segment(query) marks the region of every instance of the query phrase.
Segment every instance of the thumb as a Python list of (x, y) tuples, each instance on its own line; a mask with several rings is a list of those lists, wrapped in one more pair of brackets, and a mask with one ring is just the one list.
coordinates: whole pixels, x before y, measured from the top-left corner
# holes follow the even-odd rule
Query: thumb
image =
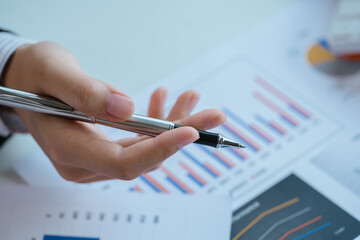
[(123, 92), (108, 84), (92, 77), (83, 72), (77, 59), (67, 50), (56, 43), (46, 42), (42, 42), (26, 46), (16, 53), (16, 57), (11, 65), (11, 72), (12, 80), (6, 81), (13, 85), (15, 89), (26, 90), (36, 93), (49, 95), (57, 98), (79, 111), (94, 117), (112, 121), (121, 121), (130, 118), (134, 110), (134, 105), (130, 97)]
[[(108, 84), (97, 79), (91, 77), (86, 74), (77, 72), (77, 73), (72, 72), (71, 76), (66, 76), (62, 75), (61, 79), (57, 79), (56, 83), (46, 85), (49, 86), (46, 90), (47, 93), (61, 100), (75, 109), (88, 115), (110, 121), (123, 121), (129, 119), (132, 115), (134, 111), (134, 104), (131, 98), (123, 92)], [(64, 75), (67, 75), (71, 72), (68, 72)]]
[(77, 110), (86, 114), (94, 117), (112, 121), (121, 121), (130, 118), (134, 110), (134, 105), (130, 97), (123, 92), (108, 84), (92, 77), (82, 71), (78, 62), (72, 54), (62, 47), (54, 43), (46, 42), (31, 45), (29, 57), (27, 64), (32, 70), (29, 72), (39, 74), (35, 78), (40, 91), (38, 92), (53, 96), (61, 100)]

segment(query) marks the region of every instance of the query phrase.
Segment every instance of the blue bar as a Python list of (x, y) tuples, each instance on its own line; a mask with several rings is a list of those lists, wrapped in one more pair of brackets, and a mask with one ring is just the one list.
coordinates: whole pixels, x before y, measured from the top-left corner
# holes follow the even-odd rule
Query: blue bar
[(320, 45), (326, 49), (329, 50), (331, 50), (329, 45), (327, 41), (323, 39), (319, 40), (319, 45)]
[(271, 142), (270, 140), (266, 138), (252, 127), (250, 126), (249, 125), (249, 129), (252, 130), (253, 133), (259, 137), (257, 138), (260, 138), (264, 142), (268, 144), (272, 143)]
[(259, 138), (263, 141), (268, 144), (271, 143), (269, 140), (259, 133), (245, 122), (236, 115), (226, 108), (223, 108), (225, 114), (228, 115), (239, 124), (243, 126), (245, 128), (250, 132), (257, 136)]
[(159, 189), (144, 177), (141, 175), (140, 178), (142, 180), (151, 187), (151, 188), (155, 190), (156, 192), (161, 193), (160, 189)]
[(197, 181), (199, 180), (195, 178), (192, 174), (188, 173), (187, 172), (187, 176), (197, 184), (201, 187), (205, 186), (199, 181)]
[(235, 156), (238, 158), (241, 158), (239, 159), (243, 161), (246, 160), (245, 158), (235, 152), (233, 148), (225, 148), (228, 150)]
[(44, 236), (43, 240), (100, 240), (100, 238), (94, 238), (82, 237), (78, 237), (62, 236), (48, 235), (44, 235)]
[(268, 144), (272, 143), (271, 142), (271, 141), (262, 135), (260, 133), (250, 126), (248, 126), (248, 129), (261, 139), (262, 141)]
[(259, 151), (255, 148), (248, 142), (241, 137), (239, 136), (226, 126), (225, 125), (221, 125), (222, 127), (234, 136), (241, 141), (242, 144), (246, 145), (246, 147), (250, 149), (256, 153), (257, 152)]
[(294, 112), (301, 117), (305, 119), (308, 119), (308, 116), (305, 115), (297, 109), (295, 108), (290, 104), (288, 104), (289, 108)]
[(331, 225), (331, 223), (329, 222), (311, 231), (300, 236), (295, 239), (295, 240), (299, 240), (308, 236), (318, 231), (327, 227)]
[(227, 169), (231, 169), (231, 166), (230, 166), (225, 162), (221, 159), (217, 157), (219, 156), (214, 155), (210, 150), (203, 146), (197, 145), (199, 147), (205, 152), (216, 160), (221, 164), (225, 166)]
[(241, 119), (235, 114), (233, 112), (226, 108), (223, 108), (224, 113), (227, 115), (228, 115), (241, 125), (247, 128), (248, 126), (248, 124)]
[(217, 175), (214, 173), (204, 165), (200, 162), (194, 157), (186, 151), (183, 149), (180, 151), (196, 164), (202, 168), (212, 176), (215, 178), (217, 178)]
[(281, 136), (285, 135), (277, 129), (273, 127), (270, 123), (271, 122), (269, 122), (264, 119), (259, 115), (255, 115), (255, 119), (257, 120), (264, 125), (272, 130), (276, 133)]
[(185, 194), (189, 193), (174, 181), (174, 180), (167, 176), (166, 179), (168, 181), (171, 183), (183, 193)]
[(294, 127), (298, 127), (286, 118), (284, 116), (280, 115), (280, 118), (290, 125), (290, 126)]

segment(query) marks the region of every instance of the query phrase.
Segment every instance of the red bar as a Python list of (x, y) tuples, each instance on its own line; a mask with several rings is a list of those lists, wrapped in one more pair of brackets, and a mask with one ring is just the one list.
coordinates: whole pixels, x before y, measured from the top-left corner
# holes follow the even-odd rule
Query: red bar
[(292, 100), (286, 96), (281, 92), (268, 83), (266, 81), (259, 77), (257, 77), (255, 78), (255, 82), (256, 82), (263, 87), (273, 94), (281, 99), (287, 103), (292, 102)]
[(274, 140), (273, 138), (264, 131), (257, 126), (258, 125), (252, 124), (249, 126), (252, 128), (261, 135), (265, 138), (270, 142), (273, 142)]
[(254, 95), (255, 99), (256, 98), (271, 109), (279, 114), (285, 118), (289, 121), (292, 122), (296, 127), (299, 123), (296, 120), (281, 110), (281, 109), (266, 98), (264, 96), (257, 92), (255, 92)]
[(308, 118), (311, 118), (311, 114), (308, 112), (304, 110), (304, 109), (297, 105), (293, 103), (290, 103), (288, 104), (299, 112), (301, 113)]
[(290, 116), (283, 113), (280, 114), (280, 115), (293, 125), (296, 126), (298, 126), (298, 122), (292, 118)]
[(202, 164), (205, 166), (210, 170), (217, 176), (221, 176), (221, 173), (215, 168), (210, 164), (206, 162)]
[(243, 139), (255, 149), (258, 151), (261, 150), (261, 146), (260, 146), (246, 136), (238, 130), (233, 126), (227, 122), (223, 124), (228, 127), (228, 128), (232, 130), (231, 131), (241, 138)]
[(307, 117), (310, 118), (311, 116), (311, 114), (297, 104), (291, 99), (278, 90), (261, 78), (256, 76), (255, 81), (256, 82), (263, 87), (276, 96), (289, 104)]
[(168, 190), (166, 189), (153, 178), (147, 173), (143, 174), (144, 179), (145, 178), (159, 189), (163, 192), (166, 193), (168, 193)]
[(181, 167), (182, 167), (187, 171), (195, 178), (204, 185), (207, 185), (207, 181), (204, 179), (199, 175), (195, 172), (188, 166), (184, 163), (180, 161), (179, 163)]
[(240, 156), (245, 159), (249, 158), (248, 157), (243, 151), (235, 148), (230, 149)]
[(286, 132), (286, 129), (285, 129), (281, 126), (275, 122), (271, 121), (273, 122), (268, 123), (273, 127), (277, 129), (277, 130), (283, 134), (286, 134), (287, 130)]
[(143, 191), (140, 187), (136, 186), (134, 186), (134, 190), (137, 192), (143, 192)]
[(356, 53), (352, 54), (344, 54), (340, 55), (340, 58), (346, 60), (357, 62), (360, 62), (360, 53)]
[(213, 151), (213, 154), (223, 161), (224, 162), (229, 166), (232, 168), (235, 166), (233, 162), (232, 162), (223, 155), (218, 151)]
[(192, 194), (193, 194), (193, 190), (188, 187), (179, 179), (173, 174), (164, 167), (162, 166), (159, 168), (165, 173), (175, 182), (189, 193)]

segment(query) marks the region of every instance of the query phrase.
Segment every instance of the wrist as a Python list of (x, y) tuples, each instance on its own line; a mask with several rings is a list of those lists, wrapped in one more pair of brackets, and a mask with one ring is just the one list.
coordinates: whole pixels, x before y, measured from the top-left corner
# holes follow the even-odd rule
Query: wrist
[(22, 84), (19, 83), (21, 72), (24, 66), (22, 66), (21, 59), (23, 55), (25, 50), (31, 45), (23, 45), (16, 49), (15, 51), (9, 58), (6, 63), (2, 71), (0, 83), (4, 86), (10, 88), (17, 89), (21, 89), (20, 85)]
[[(14, 57), (25, 49), (28, 44), (32, 43), (32, 41), (20, 38), (15, 35), (8, 33), (0, 33), (0, 46), (1, 44), (0, 53), (0, 85), (10, 87), (8, 83), (13, 80), (11, 79), (12, 77), (9, 78), (9, 69), (12, 73), (17, 71), (12, 70), (13, 68)], [(0, 135), (5, 136), (12, 132), (22, 132), (26, 131), (26, 127), (21, 120), (14, 110), (14, 109), (2, 107), (0, 105)]]

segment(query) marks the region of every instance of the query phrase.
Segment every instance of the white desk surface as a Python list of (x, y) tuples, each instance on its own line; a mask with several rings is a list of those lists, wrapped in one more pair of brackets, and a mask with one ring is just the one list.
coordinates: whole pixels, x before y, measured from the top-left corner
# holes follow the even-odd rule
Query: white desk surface
[[(178, 69), (215, 47), (240, 34), (290, 2), (292, 0), (282, 0), (264, 1), (258, 0), (236, 1), (232, 0), (218, 1), (183, 1), (179, 2), (160, 0), (150, 1), (129, 1), (107, 0), (103, 1), (87, 0), (66, 0), (58, 1), (36, 0), (31, 1), (21, 0), (14, 0), (10, 1), (0, 0), (0, 27), (10, 29), (25, 37), (31, 38), (35, 40), (44, 40), (55, 41), (70, 50), (79, 60), (84, 70), (95, 77), (115, 85), (130, 95)], [(24, 154), (34, 144), (30, 136), (17, 135), (9, 140), (0, 150), (0, 184), (23, 184), (22, 180), (11, 170), (11, 161)]]

